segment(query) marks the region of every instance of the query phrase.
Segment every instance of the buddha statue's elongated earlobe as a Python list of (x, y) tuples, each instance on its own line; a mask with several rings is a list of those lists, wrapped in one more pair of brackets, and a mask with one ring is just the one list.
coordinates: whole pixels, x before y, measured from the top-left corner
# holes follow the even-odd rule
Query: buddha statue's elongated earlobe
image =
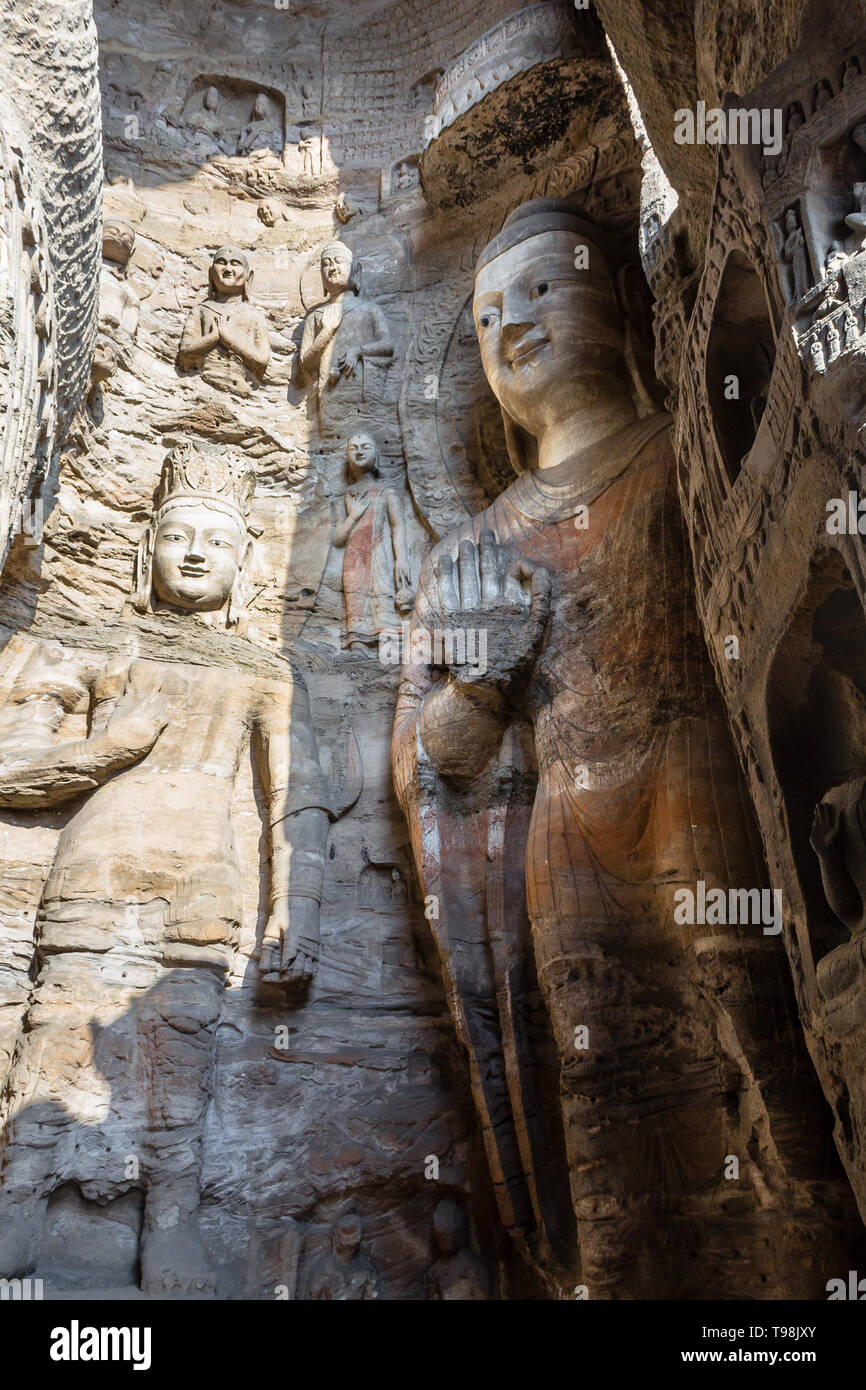
[(132, 604), (138, 612), (147, 612), (150, 606), (152, 582), (153, 541), (156, 523), (152, 519), (140, 537), (135, 561)]
[(616, 299), (623, 318), (623, 355), (631, 378), (634, 402), (638, 416), (644, 418), (657, 413), (663, 407), (653, 393), (659, 390), (653, 369), (652, 342), (649, 301), (640, 269), (635, 264), (629, 263), (620, 268), (615, 279)]
[(249, 617), (246, 606), (250, 595), (250, 572), (254, 558), (254, 541), (251, 534), (244, 549), (238, 569), (238, 573), (233, 586), (226, 611), (226, 628), (241, 637), (246, 635), (249, 623)]

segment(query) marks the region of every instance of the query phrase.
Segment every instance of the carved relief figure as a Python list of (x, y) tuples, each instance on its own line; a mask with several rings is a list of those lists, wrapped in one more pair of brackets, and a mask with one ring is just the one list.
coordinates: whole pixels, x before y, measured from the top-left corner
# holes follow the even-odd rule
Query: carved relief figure
[(820, 79), (816, 85), (814, 92), (814, 110), (817, 111), (823, 108), (832, 98), (833, 94), (829, 84), (826, 79)]
[(180, 369), (199, 368), (203, 380), (216, 387), (246, 396), (261, 382), (270, 359), (267, 323), (262, 312), (248, 301), (253, 276), (246, 255), (234, 246), (223, 246), (214, 255), (209, 274), (210, 293), (206, 299), (190, 311), (182, 336), (177, 359)]
[(111, 217), (104, 221), (103, 230), (99, 309), (100, 327), (115, 336), (118, 331), (129, 339), (133, 339), (137, 331), (140, 309), (139, 297), (127, 282), (126, 273), (135, 245), (135, 232), (133, 227), (122, 219)]
[[(700, 970), (689, 932), (674, 921), (672, 887), (702, 879), (754, 883), (761, 872), (741, 820), (717, 809), (738, 796), (738, 773), (694, 613), (667, 415), (637, 413), (642, 394), (626, 362), (626, 323), (614, 290), (615, 257), (602, 232), (561, 201), (538, 199), (517, 209), (482, 254), (476, 270), (474, 313), (484, 372), (500, 404), (517, 479), (490, 507), (437, 544), (422, 569), (395, 722), (391, 759), (398, 795), (406, 812), (424, 894), (436, 897), (438, 915), (430, 921), (458, 1034), (466, 1049), (473, 1091), (503, 1224), (553, 1285), (560, 1281), (569, 1228), (551, 1172), (556, 1136), (545, 1129), (531, 1078), (534, 1045), (527, 1020), (536, 968), (561, 1060), (562, 1121), (584, 1280), (595, 1298), (663, 1287), (670, 1298), (683, 1276), (680, 1260), (665, 1251), (667, 1215), (646, 1219), (656, 1236), (650, 1256), (634, 1218), (657, 1182), (665, 1186), (668, 1217), (699, 1227), (713, 1218), (699, 1191), (715, 1182), (688, 1136), (723, 1132), (724, 1100), (713, 1084), (697, 1091), (683, 1079), (709, 1043), (687, 1001)], [(487, 669), (431, 652), (423, 634), (447, 628), (486, 630)], [(633, 1158), (637, 1131), (644, 1155), (659, 1147), (655, 1176)], [(575, 268), (577, 246), (588, 248), (589, 269)], [(702, 806), (699, 844), (689, 807)], [(576, 1039), (581, 1025), (589, 1031), (585, 1051)]]
[(334, 545), (344, 550), (342, 574), (344, 605), (343, 647), (356, 651), (375, 646), (381, 632), (399, 625), (399, 616), (411, 612), (414, 597), (408, 559), (404, 503), (398, 492), (380, 481), (378, 447), (373, 436), (366, 432), (358, 432), (347, 441), (346, 455), (351, 484), (345, 495), (346, 518), (335, 528)]
[(249, 123), (245, 126), (238, 140), (237, 155), (248, 155), (261, 158), (269, 154), (281, 156), (284, 148), (284, 139), (281, 121), (274, 117), (270, 100), (265, 93), (260, 92), (255, 99)]
[(843, 68), (841, 78), (841, 85), (844, 87), (857, 78), (860, 74), (860, 66), (859, 61), (856, 56), (851, 56), (846, 61)]
[(785, 215), (785, 228), (786, 234), (782, 250), (783, 260), (791, 266), (792, 286), (792, 300), (796, 303), (803, 297), (809, 286), (810, 272), (803, 230), (798, 223), (796, 212), (790, 208)]
[[(24, 1275), (38, 1262), (41, 1225), (50, 1193), (59, 1183), (98, 1181), (110, 1197), (139, 1184), (146, 1191), (140, 1272), (144, 1290), (209, 1291), (216, 1285), (197, 1229), (203, 1137), (220, 1001), (242, 914), (241, 870), (231, 820), (234, 781), (251, 742), (260, 772), (266, 807), (269, 912), (259, 963), (264, 981), (298, 987), (315, 973), (331, 787), (320, 770), (307, 693), (288, 665), (244, 638), (244, 586), (252, 542), (247, 523), (256, 477), (239, 458), (199, 454), (187, 445), (166, 458), (152, 517), (140, 544), (134, 605), (125, 621), (94, 630), (79, 663), (75, 699), (89, 712), (87, 737), (8, 753), (0, 761), (0, 806), (39, 809), (57, 807), (88, 794), (62, 831), (39, 905), (37, 934), (37, 988), (12, 1071), (9, 1095), (28, 1101), (11, 1119), (2, 1140), (4, 1181), (0, 1201), (0, 1275)], [(96, 1110), (87, 1119), (100, 1142), (73, 1146), (75, 1097), (103, 1094), (106, 1053), (96, 1060), (92, 1033), (108, 1023), (123, 1039), (108, 1057), (112, 1121), (102, 1132)], [(30, 688), (26, 666), (10, 699), (27, 702)], [(123, 1157), (138, 1154), (141, 1183), (130, 1182)], [(70, 970), (76, 978), (75, 1003), (61, 1005)], [(44, 678), (45, 653), (33, 657)], [(142, 990), (153, 1002), (142, 1015)], [(46, 1010), (40, 1000), (62, 1001)]]
[(362, 1230), (361, 1220), (356, 1213), (350, 1212), (335, 1220), (331, 1235), (331, 1251), (314, 1261), (307, 1282), (307, 1299), (329, 1301), (370, 1301), (378, 1298), (379, 1289), (377, 1272), (372, 1262), (360, 1253)]
[(314, 177), (314, 153), (315, 143), (311, 135), (306, 131), (301, 131), (297, 143), (297, 150), (302, 162), (303, 173), (309, 177)]
[(844, 344), (846, 348), (852, 347), (856, 346), (860, 335), (857, 316), (850, 304), (846, 309), (844, 320)]
[(812, 339), (809, 345), (810, 356), (813, 368), (817, 372), (825, 371), (826, 363), (824, 347), (820, 337), (816, 335)]
[(439, 1202), (434, 1213), (434, 1237), (439, 1254), (428, 1275), (427, 1298), (436, 1301), (480, 1301), (490, 1299), (489, 1279), (486, 1270), (470, 1247), (468, 1219), (464, 1208), (452, 1199), (446, 1198)]
[(288, 220), (287, 214), (284, 205), (276, 199), (266, 198), (259, 203), (257, 209), (257, 216), (267, 227), (274, 227), (279, 222)]
[(344, 243), (337, 241), (323, 248), (320, 262), (323, 287), (328, 297), (325, 303), (313, 309), (305, 319), (299, 357), (299, 383), (314, 385), (320, 410), (327, 405), (335, 412), (350, 413), (354, 406), (375, 403), (381, 399), (386, 371), (393, 357), (394, 347), (385, 315), (377, 305), (360, 294), (353, 276), (353, 253)]
[(348, 196), (345, 190), (341, 190), (334, 207), (334, 212), (337, 219), (340, 223), (345, 225), (355, 216), (359, 214), (361, 210), (358, 204)]
[(225, 121), (220, 111), (221, 97), (219, 89), (212, 85), (207, 87), (203, 95), (201, 109), (192, 113), (187, 123), (196, 133), (196, 141), (202, 136), (217, 144), (221, 143), (225, 134)]
[(406, 161), (402, 161), (395, 169), (393, 177), (393, 187), (395, 192), (404, 191), (414, 187), (417, 181), (415, 167), (410, 163)]

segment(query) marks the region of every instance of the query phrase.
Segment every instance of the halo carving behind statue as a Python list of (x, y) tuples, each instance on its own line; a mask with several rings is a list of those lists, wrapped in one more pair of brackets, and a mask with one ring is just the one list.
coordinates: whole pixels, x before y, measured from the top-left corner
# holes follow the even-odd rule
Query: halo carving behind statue
[(500, 410), (483, 374), (471, 309), (472, 297), (464, 282), (458, 289), (440, 291), (441, 299), (420, 315), (414, 337), (409, 346), (399, 410), (410, 488), (421, 515), (437, 539), (485, 507), (516, 477), (508, 455)]

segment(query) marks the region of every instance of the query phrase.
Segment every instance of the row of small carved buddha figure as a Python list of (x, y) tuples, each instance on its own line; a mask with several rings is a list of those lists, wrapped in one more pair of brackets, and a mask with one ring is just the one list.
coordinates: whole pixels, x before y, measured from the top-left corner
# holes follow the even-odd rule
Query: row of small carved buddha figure
[[(325, 300), (306, 315), (297, 359), (296, 384), (314, 387), (317, 403), (341, 386), (348, 386), (350, 395), (366, 401), (377, 400), (395, 349), (387, 320), (379, 306), (360, 293), (358, 273), (353, 252), (343, 241), (327, 244), (319, 258)], [(250, 301), (253, 272), (246, 254), (235, 246), (218, 247), (210, 263), (208, 295), (189, 312), (179, 345), (176, 363), (182, 372), (197, 371), (210, 385), (248, 396), (264, 379), (271, 357), (269, 326), (263, 312)], [(133, 339), (138, 327), (139, 299), (125, 277), (135, 240), (134, 228), (118, 218), (105, 222), (100, 300), (100, 322), (107, 335)], [(94, 373), (95, 384), (113, 374), (115, 356), (103, 342)]]

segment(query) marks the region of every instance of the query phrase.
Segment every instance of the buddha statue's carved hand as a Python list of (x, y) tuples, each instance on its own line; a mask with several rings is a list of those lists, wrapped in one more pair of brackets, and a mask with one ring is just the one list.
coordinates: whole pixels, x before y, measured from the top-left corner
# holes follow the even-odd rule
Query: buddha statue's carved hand
[(169, 721), (170, 711), (164, 695), (159, 684), (141, 690), (130, 680), (109, 721), (102, 737), (106, 744), (121, 754), (129, 754), (131, 760), (135, 757), (141, 757), (150, 750)]
[(198, 351), (206, 352), (218, 345), (220, 338), (220, 320), (208, 307), (204, 306), (201, 309), (201, 339)]
[(320, 937), (319, 924), (319, 904), (313, 898), (298, 896), (282, 896), (273, 904), (264, 935), (260, 960), (263, 981), (270, 984), (304, 985), (314, 977), (318, 966)]
[(539, 649), (550, 610), (551, 578), (549, 571), (499, 544), (491, 530), (482, 531), (477, 546), (468, 538), (460, 542), (456, 567), (447, 552), (439, 557), (436, 569), (440, 611), (446, 628), (466, 632), (466, 651), (475, 653), (475, 660), (443, 662), (458, 685), (504, 689), (534, 661)]
[(362, 350), (358, 347), (352, 347), (345, 350), (338, 355), (336, 362), (336, 366), (340, 375), (353, 377), (362, 359)]

